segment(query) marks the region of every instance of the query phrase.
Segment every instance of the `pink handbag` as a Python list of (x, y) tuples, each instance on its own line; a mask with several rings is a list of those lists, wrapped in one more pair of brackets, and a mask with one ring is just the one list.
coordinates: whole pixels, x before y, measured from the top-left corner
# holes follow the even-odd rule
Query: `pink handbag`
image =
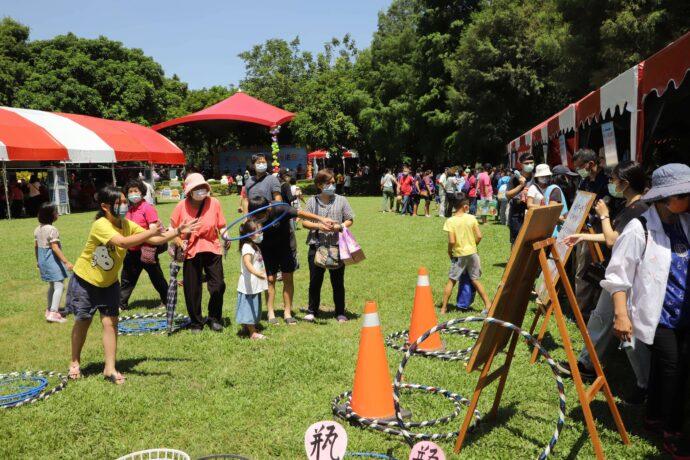
[(346, 265), (350, 265), (358, 263), (362, 261), (366, 258), (361, 246), (357, 243), (352, 234), (348, 228), (344, 228), (339, 234), (339, 249), (341, 261)]

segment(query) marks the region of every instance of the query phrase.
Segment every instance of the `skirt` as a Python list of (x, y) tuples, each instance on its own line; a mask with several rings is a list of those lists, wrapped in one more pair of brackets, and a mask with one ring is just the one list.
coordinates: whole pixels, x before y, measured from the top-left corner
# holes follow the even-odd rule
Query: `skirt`
[(235, 320), (237, 324), (255, 325), (260, 322), (261, 312), (261, 306), (262, 302), (261, 297), (261, 293), (253, 294), (245, 294), (238, 291), (237, 300), (237, 307)]
[(57, 257), (51, 248), (42, 248), (38, 247), (38, 264), (40, 275), (42, 280), (48, 282), (53, 282), (62, 281), (68, 278), (67, 270), (60, 260)]

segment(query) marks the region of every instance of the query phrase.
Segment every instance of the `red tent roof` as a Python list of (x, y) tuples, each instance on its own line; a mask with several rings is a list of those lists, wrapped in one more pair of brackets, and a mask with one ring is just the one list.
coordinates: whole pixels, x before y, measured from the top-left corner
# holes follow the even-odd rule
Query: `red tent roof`
[(307, 155), (307, 159), (309, 160), (318, 159), (330, 158), (330, 155), (328, 151), (324, 150), (318, 150), (311, 152)]
[(643, 69), (643, 73), (640, 84), (640, 96), (642, 100), (650, 93), (654, 91), (659, 97), (663, 95), (666, 90), (669, 83), (673, 82), (674, 87), (677, 89), (690, 71), (690, 32), (689, 32), (649, 58), (642, 63)]
[(139, 161), (163, 164), (185, 164), (185, 159), (181, 150), (165, 137), (149, 128), (129, 122), (108, 120), (89, 116), (47, 112), (20, 108), (0, 107), (0, 161), (68, 161), (74, 163), (109, 163), (125, 161)]
[(228, 98), (216, 104), (197, 112), (152, 126), (154, 130), (158, 131), (165, 128), (181, 124), (210, 120), (224, 120), (239, 121), (257, 124), (269, 127), (273, 127), (292, 120), (295, 116), (295, 114), (273, 106), (250, 96), (242, 92), (237, 92)]

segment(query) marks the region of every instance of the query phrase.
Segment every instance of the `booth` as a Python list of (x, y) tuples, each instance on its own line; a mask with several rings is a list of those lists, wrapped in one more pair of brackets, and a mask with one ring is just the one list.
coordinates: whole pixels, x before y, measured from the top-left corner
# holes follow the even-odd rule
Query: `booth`
[(11, 212), (7, 173), (8, 169), (48, 170), (50, 174), (48, 184), (50, 200), (55, 202), (62, 214), (70, 212), (68, 193), (68, 167), (78, 168), (84, 165), (95, 165), (109, 169), (115, 184), (115, 162), (143, 162), (153, 168), (153, 164), (184, 164), (185, 159), (181, 150), (165, 137), (148, 128), (128, 122), (108, 120), (82, 115), (55, 113), (20, 108), (0, 107), (0, 160), (2, 164), (3, 189), (7, 208), (7, 216), (11, 219)]

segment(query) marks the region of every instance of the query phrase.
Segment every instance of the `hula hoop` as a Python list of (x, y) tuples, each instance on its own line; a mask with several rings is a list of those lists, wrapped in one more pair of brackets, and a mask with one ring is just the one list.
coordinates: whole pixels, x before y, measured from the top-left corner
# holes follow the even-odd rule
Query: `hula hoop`
[(286, 215), (288, 211), (287, 209), (270, 223), (263, 226), (259, 229), (246, 235), (235, 237), (231, 237), (227, 236), (227, 232), (233, 227), (239, 223), (252, 216), (268, 209), (281, 206), (284, 207), (291, 207), (286, 203), (280, 202), (278, 203), (272, 203), (257, 209), (232, 221), (221, 234), (221, 238), (225, 241), (236, 241), (244, 238), (248, 238), (262, 232), (266, 229), (274, 225), (282, 219)]
[[(425, 357), (431, 357), (449, 361), (468, 361), (473, 347), (471, 346), (464, 349), (456, 350), (450, 350), (430, 351), (415, 349), (413, 354)], [(399, 351), (406, 352), (410, 346), (406, 343), (410, 332), (406, 330), (390, 334), (385, 339), (385, 344), (390, 348)], [(439, 332), (446, 334), (456, 334), (475, 339), (479, 336), (479, 331), (465, 328), (449, 328)], [(401, 345), (396, 342), (403, 338), (405, 343)]]
[(344, 457), (350, 457), (369, 458), (387, 460), (397, 460), (396, 458), (387, 454), (384, 454), (372, 452), (349, 452), (349, 451), (345, 453)]
[[(20, 406), (46, 399), (65, 388), (68, 382), (67, 377), (57, 372), (39, 371), (26, 371), (22, 372), (13, 372), (6, 374), (0, 374), (0, 387), (9, 385), (14, 382), (25, 381), (33, 382), (38, 384), (14, 394), (4, 395), (0, 398), (0, 409), (6, 409)], [(46, 391), (48, 384), (48, 379), (55, 376), (58, 380), (57, 385), (51, 389)]]
[(196, 460), (223, 460), (227, 459), (244, 460), (249, 460), (248, 458), (240, 455), (232, 454), (213, 454), (211, 455), (205, 456), (197, 458)]
[[(362, 417), (351, 409), (351, 391), (346, 391), (332, 400), (332, 408), (334, 415), (351, 422), (392, 435), (404, 436), (404, 432), (398, 428), (400, 424), (395, 420), (391, 419), (390, 421)], [(417, 422), (403, 422), (403, 429), (427, 427), (447, 423), (455, 418), (460, 414), (463, 405), (468, 406), (470, 401), (455, 393), (437, 387), (408, 383), (401, 383), (400, 387), (416, 390), (426, 391), (433, 394), (438, 394), (450, 400), (455, 406), (454, 411), (450, 414), (441, 418)], [(417, 435), (417, 439), (431, 440), (448, 439), (455, 438), (459, 432), (448, 432), (450, 433), (426, 434), (422, 433)], [(474, 410), (475, 421), (472, 425), (473, 428), (481, 418), (480, 411)], [(395, 412), (399, 410), (398, 405)]]
[(563, 382), (559, 374), (558, 367), (548, 353), (534, 337), (513, 324), (490, 317), (466, 317), (453, 319), (447, 322), (435, 326), (420, 336), (406, 351), (396, 373), (394, 384), (394, 404), (396, 412), (396, 419), (399, 431), (410, 445), (416, 440), (425, 439), (426, 434), (410, 432), (407, 428), (407, 424), (403, 421), (399, 399), (400, 387), (405, 388), (407, 384), (401, 383), (404, 369), (410, 357), (414, 354), (417, 347), (433, 333), (446, 329), (456, 324), (470, 322), (479, 322), (493, 324), (506, 328), (518, 333), (527, 343), (537, 348), (550, 367), (554, 375), (558, 391), (559, 407), (558, 418), (556, 422), (556, 428), (551, 439), (539, 456), (540, 460), (546, 459), (554, 449), (565, 421), (565, 406), (566, 402)]
[(179, 460), (190, 460), (190, 456), (186, 453), (177, 449), (161, 448), (157, 448), (155, 449), (150, 449), (134, 452), (118, 458), (117, 460), (154, 460), (158, 459)]
[[(167, 334), (167, 313), (154, 313), (150, 314), (139, 314), (128, 316), (120, 317), (118, 324), (118, 335), (130, 335), (159, 334)], [(174, 332), (184, 328), (191, 323), (190, 317), (176, 313), (173, 318), (174, 325), (172, 331)]]
[[(45, 377), (39, 376), (19, 376), (0, 380), (0, 405), (10, 405), (14, 403), (25, 399), (34, 397), (41, 393), (47, 386), (48, 381)], [(18, 390), (11, 389), (12, 393), (7, 393), (6, 387), (15, 388)]]

